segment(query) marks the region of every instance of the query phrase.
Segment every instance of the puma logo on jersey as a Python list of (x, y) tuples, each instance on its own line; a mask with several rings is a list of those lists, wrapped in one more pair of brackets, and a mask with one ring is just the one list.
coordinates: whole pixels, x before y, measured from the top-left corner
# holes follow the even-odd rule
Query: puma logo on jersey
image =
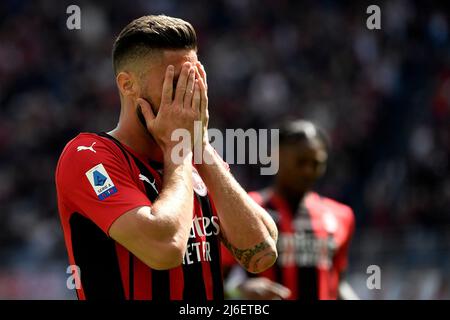
[(156, 183), (154, 179), (152, 183), (146, 176), (145, 176), (141, 174), (139, 174), (139, 179), (146, 182), (152, 186), (156, 192), (158, 194), (159, 194), (157, 189), (156, 187)]
[(96, 153), (96, 150), (93, 149), (93, 147), (96, 143), (97, 142), (93, 142), (91, 146), (87, 147), (88, 146), (78, 146), (77, 148), (77, 152), (85, 150), (89, 150), (95, 153)]

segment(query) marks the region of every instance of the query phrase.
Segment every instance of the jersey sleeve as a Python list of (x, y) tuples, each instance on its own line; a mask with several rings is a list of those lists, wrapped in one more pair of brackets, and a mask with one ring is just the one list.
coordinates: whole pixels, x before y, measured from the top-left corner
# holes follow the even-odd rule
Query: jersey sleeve
[(339, 273), (343, 272), (347, 269), (348, 263), (348, 256), (351, 240), (353, 236), (355, 225), (355, 220), (353, 210), (349, 208), (347, 208), (346, 214), (345, 218), (343, 222), (343, 226), (345, 230), (344, 240), (336, 255), (335, 260), (335, 265)]
[[(58, 166), (56, 180), (58, 194), (61, 196), (66, 207), (70, 207), (72, 212), (78, 212), (91, 220), (109, 236), (109, 229), (115, 220), (128, 211), (141, 206), (150, 206), (151, 202), (146, 195), (139, 187), (139, 181), (133, 177), (132, 169), (124, 155), (116, 152), (100, 138), (85, 138), (72, 141), (67, 147), (60, 159)], [(81, 147), (92, 146), (92, 150), (78, 149)]]

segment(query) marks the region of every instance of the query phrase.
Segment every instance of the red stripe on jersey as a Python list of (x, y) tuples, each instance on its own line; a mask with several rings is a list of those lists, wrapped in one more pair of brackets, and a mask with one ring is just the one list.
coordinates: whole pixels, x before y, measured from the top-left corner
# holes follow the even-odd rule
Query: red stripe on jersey
[[(67, 244), (66, 243), (67, 248), (72, 248), (71, 230), (69, 226), (66, 226), (66, 222), (65, 220), (61, 220), (61, 222), (64, 227), (65, 232), (64, 233), (65, 240)], [(80, 288), (75, 290), (77, 291), (76, 292), (78, 300), (86, 300), (85, 294), (84, 293), (84, 289), (81, 280)], [(68, 250), (68, 256), (70, 265), (76, 265), (73, 251), (72, 250)]]
[(153, 274), (151, 269), (150, 269), (148, 282), (149, 284), (150, 289), (149, 292), (149, 298), (147, 299), (152, 300), (153, 298), (152, 283), (153, 279)]
[(276, 279), (275, 268), (276, 266), (273, 267), (268, 269), (260, 273), (259, 276), (261, 276), (272, 280)]
[(151, 272), (148, 266), (146, 265), (140, 260), (134, 257), (134, 300), (146, 300), (151, 299)]
[(184, 276), (182, 267), (178, 267), (170, 270), (170, 299), (173, 300), (182, 300), (183, 298), (184, 282)]

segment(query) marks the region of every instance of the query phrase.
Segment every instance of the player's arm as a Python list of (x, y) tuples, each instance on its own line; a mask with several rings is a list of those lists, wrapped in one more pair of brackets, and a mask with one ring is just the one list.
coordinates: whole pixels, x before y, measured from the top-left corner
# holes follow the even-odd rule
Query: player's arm
[(175, 165), (170, 161), (165, 161), (162, 191), (151, 207), (143, 206), (132, 210), (119, 217), (111, 226), (109, 232), (111, 237), (126, 248), (151, 268), (160, 270), (173, 268), (181, 264), (184, 253), (186, 249), (190, 227), (192, 223), (193, 198), (192, 183), (192, 167), (191, 162), (192, 156), (187, 156), (183, 164)]
[(198, 166), (198, 171), (206, 185), (214, 202), (221, 224), (221, 231), (222, 241), (241, 265), (248, 271), (254, 273), (262, 272), (274, 264), (277, 257), (276, 243), (278, 235), (277, 227), (269, 214), (250, 197), (224, 166), (222, 160), (209, 143), (207, 136), (207, 125), (208, 124), (206, 74), (202, 66), (198, 65), (200, 75), (199, 80), (201, 91), (201, 111), (203, 123), (203, 139), (202, 143), (204, 159), (203, 163)]
[(186, 153), (181, 162), (174, 163), (171, 157), (172, 151), (176, 144), (171, 138), (172, 132), (180, 127), (193, 132), (193, 123), (199, 116), (200, 93), (195, 81), (194, 72), (189, 62), (183, 66), (178, 82), (174, 99), (172, 102), (172, 92), (174, 73), (173, 65), (167, 68), (166, 75), (164, 82), (161, 106), (158, 113), (155, 117), (148, 102), (142, 99), (136, 99), (146, 120), (147, 128), (163, 151), (164, 159), (164, 173), (162, 190), (157, 199), (151, 206), (140, 207), (124, 214), (113, 223), (109, 231), (111, 237), (125, 247), (150, 267), (157, 269), (167, 269), (175, 267), (181, 264), (188, 240), (190, 228), (192, 224), (193, 200), (192, 173), (192, 150)]
[(248, 271), (254, 273), (258, 273), (263, 271), (272, 266), (277, 257), (276, 243), (278, 235), (276, 226), (270, 215), (251, 198), (233, 177), (229, 171), (223, 166), (223, 162), (220, 158), (210, 146), (205, 146), (205, 152), (212, 160), (212, 164), (203, 164), (198, 166), (198, 170), (207, 187), (214, 202), (221, 224), (221, 231), (222, 241), (241, 265)]

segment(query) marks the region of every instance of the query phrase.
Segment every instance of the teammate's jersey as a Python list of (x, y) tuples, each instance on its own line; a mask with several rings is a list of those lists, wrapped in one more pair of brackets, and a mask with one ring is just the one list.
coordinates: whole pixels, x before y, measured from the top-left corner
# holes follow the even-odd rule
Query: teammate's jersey
[[(352, 210), (347, 206), (313, 192), (307, 194), (301, 206), (294, 213), (283, 198), (270, 189), (266, 189), (259, 192), (251, 192), (250, 194), (254, 200), (268, 211), (276, 222), (279, 232), (277, 247), (278, 251), (278, 259), (273, 267), (258, 275), (265, 277), (282, 284), (290, 289), (292, 293), (289, 299), (311, 300), (324, 299), (338, 299), (338, 287), (340, 274), (346, 269), (349, 243), (354, 230), (354, 215)], [(226, 263), (234, 263), (225, 252)]]
[(168, 270), (153, 270), (109, 236), (109, 229), (115, 220), (128, 211), (141, 206), (151, 206), (157, 197), (162, 187), (161, 164), (151, 163), (107, 134), (82, 133), (68, 143), (62, 153), (56, 171), (56, 183), (59, 212), (70, 264), (78, 266), (80, 271), (81, 288), (77, 289), (78, 299), (103, 299), (202, 300), (223, 299), (223, 284), (220, 266), (220, 250), (218, 236), (220, 229), (219, 220), (209, 199), (206, 188), (194, 167), (193, 179), (194, 187), (194, 203), (193, 222), (186, 252), (181, 266)]

